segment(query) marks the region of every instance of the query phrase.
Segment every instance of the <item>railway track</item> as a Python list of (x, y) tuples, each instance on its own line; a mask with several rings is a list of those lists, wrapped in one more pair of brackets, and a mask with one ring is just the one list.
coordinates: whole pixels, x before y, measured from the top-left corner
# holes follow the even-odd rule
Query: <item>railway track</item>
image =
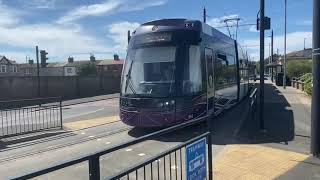
[[(83, 143), (97, 139), (102, 138), (104, 138), (110, 136), (127, 131), (128, 131), (133, 128), (132, 127), (124, 126), (111, 131), (106, 132), (102, 133), (96, 134), (93, 136), (88, 136), (80, 138), (77, 139), (69, 142), (64, 143), (60, 143), (40, 149), (27, 151), (28, 152), (20, 153), (15, 155), (9, 156), (4, 157), (6, 158), (0, 158), (0, 163), (2, 163), (30, 156), (55, 150), (66, 147)], [(8, 148), (0, 150), (0, 152), (7, 152), (16, 149), (34, 145), (52, 141), (77, 135), (85, 129), (80, 129), (78, 130), (72, 131), (68, 131), (62, 134), (46, 138), (24, 143), (21, 143), (15, 146)], [(113, 122), (112, 124), (119, 122), (117, 121), (118, 122)]]

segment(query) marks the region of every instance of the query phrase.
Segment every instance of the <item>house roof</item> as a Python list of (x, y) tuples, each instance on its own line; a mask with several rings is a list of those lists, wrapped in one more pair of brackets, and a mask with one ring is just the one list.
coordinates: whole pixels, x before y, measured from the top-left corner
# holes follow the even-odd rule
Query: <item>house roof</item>
[(13, 65), (18, 64), (14, 61), (10, 60), (4, 56), (0, 56), (0, 63), (2, 61), (6, 61), (8, 64)]
[(98, 64), (96, 64), (100, 66), (109, 65), (114, 65), (118, 64), (122, 65), (124, 62), (124, 60), (120, 59), (121, 60), (116, 60), (111, 59), (107, 60), (103, 60)]
[(33, 63), (34, 64), (24, 63), (22, 64), (18, 64), (17, 63), (18, 67), (23, 68), (33, 67), (37, 67), (37, 64)]
[(292, 58), (312, 58), (312, 49), (310, 48), (308, 49), (297, 51), (292, 52), (287, 54), (287, 57)]

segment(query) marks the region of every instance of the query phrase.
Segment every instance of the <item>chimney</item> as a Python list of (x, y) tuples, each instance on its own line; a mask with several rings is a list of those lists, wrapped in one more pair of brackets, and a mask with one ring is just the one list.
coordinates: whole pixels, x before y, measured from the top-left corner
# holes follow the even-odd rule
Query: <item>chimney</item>
[(74, 62), (74, 58), (72, 57), (68, 57), (68, 61), (69, 63), (73, 63)]
[(30, 65), (34, 64), (34, 60), (29, 59), (28, 62)]
[(114, 55), (114, 59), (115, 61), (119, 61), (119, 55), (115, 54)]
[(90, 56), (90, 60), (91, 62), (95, 62), (95, 60), (96, 60), (94, 55), (92, 53)]

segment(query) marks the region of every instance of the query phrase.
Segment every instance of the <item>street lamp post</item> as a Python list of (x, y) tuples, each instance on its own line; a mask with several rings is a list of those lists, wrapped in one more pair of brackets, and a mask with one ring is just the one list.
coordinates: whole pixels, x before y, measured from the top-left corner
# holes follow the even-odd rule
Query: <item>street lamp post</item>
[(313, 83), (312, 96), (311, 117), (311, 152), (314, 156), (318, 156), (319, 158), (320, 152), (320, 108), (319, 110), (320, 104), (320, 9), (320, 0), (313, 0), (313, 54)]
[(286, 45), (287, 41), (286, 37), (287, 31), (287, 0), (285, 0), (285, 27), (284, 42), (284, 59), (283, 68), (284, 66), (283, 70), (284, 74), (283, 72), (283, 87), (285, 90), (286, 86), (286, 59), (287, 61), (286, 54)]
[(259, 113), (260, 125), (260, 129), (263, 130), (265, 129), (264, 124), (264, 48), (265, 28), (265, 18), (264, 14), (265, 6), (265, 2), (264, 0), (260, 0), (260, 22), (259, 26), (260, 32), (260, 95), (259, 93), (260, 101), (260, 109)]

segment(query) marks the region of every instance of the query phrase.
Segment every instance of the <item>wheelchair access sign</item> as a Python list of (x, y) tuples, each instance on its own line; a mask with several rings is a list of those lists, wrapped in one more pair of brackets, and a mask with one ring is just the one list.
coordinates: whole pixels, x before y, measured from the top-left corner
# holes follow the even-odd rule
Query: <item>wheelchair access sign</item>
[(186, 146), (186, 174), (187, 180), (205, 180), (206, 178), (207, 171), (206, 154), (207, 156), (206, 149), (206, 138), (203, 138), (191, 144)]

